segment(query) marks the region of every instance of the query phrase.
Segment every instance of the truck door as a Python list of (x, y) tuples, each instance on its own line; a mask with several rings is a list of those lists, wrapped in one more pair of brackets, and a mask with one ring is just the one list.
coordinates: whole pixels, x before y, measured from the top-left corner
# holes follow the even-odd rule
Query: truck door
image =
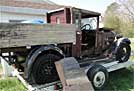
[(100, 54), (102, 52), (103, 44), (104, 40), (103, 42), (104, 38), (103, 40), (104, 36), (103, 38), (104, 34), (104, 33), (100, 31), (99, 30), (99, 15), (97, 18), (97, 25), (96, 38), (95, 48), (95, 52), (96, 54)]

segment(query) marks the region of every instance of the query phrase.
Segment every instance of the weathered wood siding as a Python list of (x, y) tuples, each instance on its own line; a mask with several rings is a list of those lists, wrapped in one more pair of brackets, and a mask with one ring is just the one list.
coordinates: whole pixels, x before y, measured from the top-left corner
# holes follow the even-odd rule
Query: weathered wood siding
[(68, 24), (61, 24), (63, 25), (59, 24), (60, 25), (56, 24), (46, 24), (42, 25), (32, 24), (12, 24), (0, 23), (0, 48), (13, 47), (27, 46), (36, 45), (52, 44), (55, 43), (71, 43), (76, 42), (76, 33), (75, 29), (76, 30), (74, 25)]

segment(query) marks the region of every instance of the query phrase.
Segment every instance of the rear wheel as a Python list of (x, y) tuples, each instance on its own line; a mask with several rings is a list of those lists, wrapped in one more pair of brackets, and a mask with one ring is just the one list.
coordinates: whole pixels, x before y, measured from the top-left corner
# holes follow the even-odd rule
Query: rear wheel
[(53, 54), (45, 54), (43, 55), (39, 56), (33, 65), (32, 73), (32, 77), (35, 83), (40, 84), (48, 83), (59, 80), (59, 79), (55, 66), (54, 62), (59, 60), (61, 58)]

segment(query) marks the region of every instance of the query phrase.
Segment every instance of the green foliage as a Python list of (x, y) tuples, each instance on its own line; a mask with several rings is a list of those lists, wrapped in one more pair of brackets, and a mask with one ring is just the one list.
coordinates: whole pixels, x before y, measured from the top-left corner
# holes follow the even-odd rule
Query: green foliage
[(121, 22), (119, 18), (118, 17), (111, 14), (110, 14), (104, 18), (106, 18), (106, 19), (104, 24), (106, 28), (107, 27), (115, 29), (115, 30), (117, 33), (121, 33), (120, 28), (120, 24)]
[(2, 73), (3, 72), (2, 65), (0, 62), (0, 77)]
[(105, 18), (104, 23), (105, 27), (114, 28), (116, 32), (120, 33), (120, 25), (121, 21), (117, 15), (116, 15), (118, 8), (119, 5), (115, 2), (113, 3), (109, 6), (108, 5), (107, 9), (105, 13)]
[[(107, 9), (105, 13), (104, 20), (104, 26), (107, 27), (114, 28), (117, 33), (120, 33), (125, 36), (130, 37), (134, 37), (134, 21), (132, 17), (131, 19), (129, 15), (124, 15), (125, 10), (122, 14), (121, 9), (121, 5), (122, 7), (124, 4), (123, 2), (123, 5), (121, 4), (119, 4), (115, 2), (113, 3), (107, 7)], [(124, 2), (126, 3), (127, 3), (129, 2)], [(126, 12), (128, 12), (127, 9)]]
[(134, 52), (134, 41), (133, 43), (134, 39), (134, 38), (129, 38), (131, 42), (130, 47), (131, 45), (131, 50), (133, 50)]
[(115, 2), (112, 3), (112, 4), (107, 7), (106, 13), (111, 13), (111, 12), (115, 14), (117, 13), (117, 9), (119, 8), (119, 4)]
[(25, 89), (23, 85), (15, 78), (2, 78), (4, 79), (0, 79), (0, 91), (25, 91)]
[(2, 66), (0, 62), (0, 71), (2, 68)]

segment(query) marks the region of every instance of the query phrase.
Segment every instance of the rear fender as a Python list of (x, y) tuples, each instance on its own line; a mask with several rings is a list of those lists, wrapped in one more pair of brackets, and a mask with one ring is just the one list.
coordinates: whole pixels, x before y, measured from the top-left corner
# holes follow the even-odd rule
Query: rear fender
[(37, 51), (33, 51), (35, 52), (29, 57), (28, 55), (28, 58), (26, 60), (26, 65), (25, 76), (27, 79), (30, 75), (32, 70), (32, 66), (34, 62), (35, 62), (37, 57), (41, 54), (45, 52), (50, 50), (53, 51), (58, 52), (56, 53), (60, 54), (60, 55), (63, 59), (65, 57), (61, 49), (53, 45), (50, 45), (46, 46), (42, 46), (39, 48), (35, 50)]

